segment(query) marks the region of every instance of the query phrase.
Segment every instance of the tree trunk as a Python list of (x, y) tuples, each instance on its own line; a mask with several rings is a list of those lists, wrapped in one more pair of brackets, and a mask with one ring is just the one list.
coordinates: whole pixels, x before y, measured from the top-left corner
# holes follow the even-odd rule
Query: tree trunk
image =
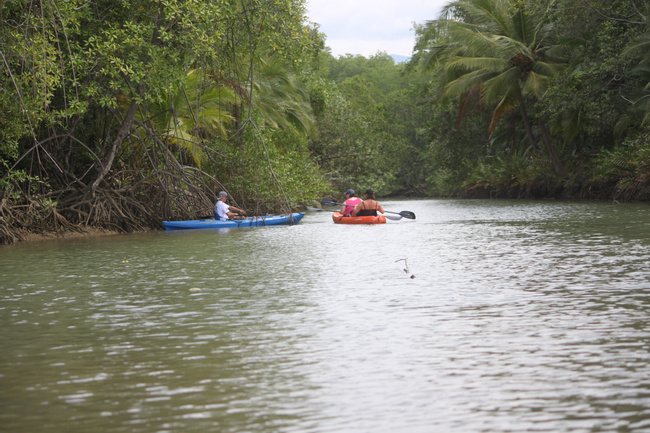
[(110, 149), (105, 156), (102, 162), (102, 166), (98, 175), (94, 182), (91, 185), (90, 190), (92, 195), (94, 197), (96, 189), (111, 169), (113, 162), (122, 143), (129, 133), (134, 120), (138, 104), (133, 98), (131, 104)]
[(553, 147), (547, 130), (545, 124), (542, 119), (539, 119), (539, 125), (542, 136), (543, 142), (545, 146), (554, 168), (556, 174), (561, 178), (565, 178), (568, 174), (562, 163), (557, 156)]
[(510, 152), (513, 156), (517, 153), (518, 147), (518, 141), (516, 123), (515, 117), (513, 113), (511, 112), (509, 118), (510, 116), (510, 122), (511, 144), (511, 148)]
[(534, 139), (534, 137), (525, 106), (523, 96), (519, 90), (518, 95), (518, 101), (522, 117), (525, 127), (528, 138), (531, 145), (534, 150), (537, 151), (538, 147)]

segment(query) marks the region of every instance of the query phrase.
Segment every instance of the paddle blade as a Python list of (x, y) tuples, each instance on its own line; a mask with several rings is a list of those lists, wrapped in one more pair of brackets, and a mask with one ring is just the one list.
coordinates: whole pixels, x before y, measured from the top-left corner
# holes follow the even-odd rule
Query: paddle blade
[(402, 211), (398, 214), (405, 218), (414, 220), (416, 219), (416, 215), (413, 212), (409, 211)]
[(327, 198), (322, 199), (320, 203), (324, 206), (336, 206), (342, 204), (331, 198), (325, 197)]

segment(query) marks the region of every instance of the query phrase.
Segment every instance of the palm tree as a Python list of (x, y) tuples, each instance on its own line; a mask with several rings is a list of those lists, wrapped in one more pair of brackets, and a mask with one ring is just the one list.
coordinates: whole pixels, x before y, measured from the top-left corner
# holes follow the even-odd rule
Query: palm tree
[(640, 125), (645, 126), (650, 124), (650, 33), (646, 32), (628, 44), (624, 52), (627, 56), (639, 58), (639, 62), (636, 68), (632, 72), (645, 86), (634, 89), (633, 101), (628, 114), (622, 117), (619, 121), (616, 127), (616, 131), (619, 135), (631, 124), (637, 119), (640, 119)]
[[(424, 59), (425, 63), (439, 65), (444, 73), (446, 85), (444, 91), (446, 96), (465, 98), (471, 97), (479, 90), (481, 104), (494, 107), (490, 129), (491, 133), (504, 114), (518, 108), (530, 143), (535, 149), (536, 145), (527, 109), (527, 101), (536, 101), (548, 87), (550, 80), (564, 64), (551, 61), (557, 51), (552, 26), (528, 8), (525, 1), (515, 0), (458, 0), (449, 4), (443, 11), (441, 18), (428, 24), (432, 32), (444, 32), (447, 42), (429, 50), (429, 56)], [(544, 145), (557, 175), (563, 178), (567, 174), (552, 145), (544, 122), (540, 118), (538, 125)]]
[(256, 112), (268, 126), (277, 129), (289, 129), (301, 134), (313, 136), (317, 134), (316, 122), (312, 111), (308, 92), (303, 84), (292, 74), (287, 71), (285, 67), (274, 61), (267, 62), (263, 61), (256, 70), (253, 85), (252, 103)]
[(231, 106), (237, 102), (233, 86), (223, 86), (215, 76), (202, 74), (196, 70), (190, 70), (186, 76), (185, 80), (174, 93), (169, 95), (165, 100), (149, 105), (148, 110), (149, 118), (155, 127), (157, 132), (167, 143), (177, 146), (191, 155), (197, 167), (201, 167), (207, 157), (203, 149), (205, 140), (218, 136), (225, 138), (228, 136), (228, 126), (234, 119), (231, 113)]

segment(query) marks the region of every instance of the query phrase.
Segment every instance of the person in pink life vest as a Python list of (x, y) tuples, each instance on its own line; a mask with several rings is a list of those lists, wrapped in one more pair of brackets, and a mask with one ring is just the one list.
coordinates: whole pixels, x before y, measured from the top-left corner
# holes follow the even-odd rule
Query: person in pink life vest
[(352, 189), (348, 189), (345, 193), (346, 199), (342, 205), (340, 213), (344, 216), (350, 216), (350, 214), (355, 207), (362, 202), (361, 198), (357, 197), (355, 191)]

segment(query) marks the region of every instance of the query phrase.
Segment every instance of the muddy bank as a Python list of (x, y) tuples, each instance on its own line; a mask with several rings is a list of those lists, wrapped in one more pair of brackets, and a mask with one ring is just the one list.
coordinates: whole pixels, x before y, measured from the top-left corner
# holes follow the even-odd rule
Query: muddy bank
[(89, 227), (84, 227), (77, 230), (69, 230), (49, 231), (37, 233), (27, 232), (21, 232), (12, 244), (18, 244), (28, 242), (37, 242), (57, 240), (81, 238), (98, 237), (113, 236), (125, 233), (120, 231)]

